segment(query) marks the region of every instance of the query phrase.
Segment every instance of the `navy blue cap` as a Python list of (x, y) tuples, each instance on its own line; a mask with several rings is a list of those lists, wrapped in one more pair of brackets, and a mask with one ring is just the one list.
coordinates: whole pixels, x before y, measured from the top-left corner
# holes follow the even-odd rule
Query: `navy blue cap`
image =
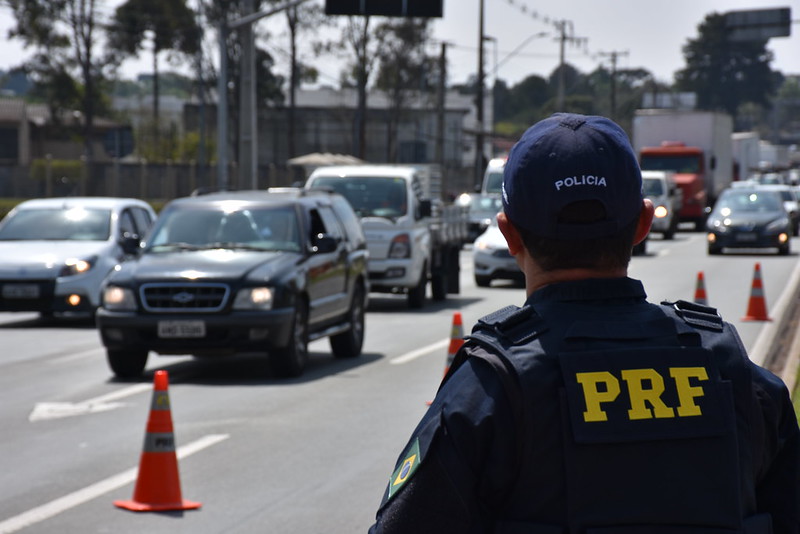
[[(557, 113), (529, 128), (511, 150), (505, 166), (502, 194), (504, 212), (514, 224), (542, 237), (563, 240), (600, 238), (613, 235), (638, 217), (642, 206), (642, 180), (639, 165), (626, 133), (616, 123), (604, 117), (562, 113)], [(559, 213), (566, 205), (583, 200), (597, 200), (605, 206), (606, 220), (582, 224), (567, 224), (558, 222)]]

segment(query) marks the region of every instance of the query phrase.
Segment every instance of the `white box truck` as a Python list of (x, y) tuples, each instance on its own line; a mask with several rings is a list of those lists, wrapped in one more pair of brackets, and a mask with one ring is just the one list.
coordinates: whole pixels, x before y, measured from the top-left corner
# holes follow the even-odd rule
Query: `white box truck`
[(683, 206), (679, 215), (680, 220), (694, 222), (696, 230), (703, 228), (706, 217), (721, 191), (729, 186), (733, 180), (732, 140), (733, 122), (730, 115), (718, 112), (666, 109), (636, 109), (633, 121), (633, 146), (638, 156), (642, 170), (673, 171), (678, 185), (683, 193)]
[(348, 200), (359, 217), (366, 237), (369, 254), (368, 264), (370, 291), (386, 293), (406, 293), (410, 308), (419, 308), (424, 305), (427, 285), (430, 280), (433, 300), (444, 300), (448, 293), (459, 293), (460, 251), (468, 236), (468, 212), (466, 207), (458, 205), (445, 205), (441, 199), (441, 173), (436, 165), (365, 165), (319, 167), (313, 171), (306, 182), (305, 188), (329, 188), (341, 194)]

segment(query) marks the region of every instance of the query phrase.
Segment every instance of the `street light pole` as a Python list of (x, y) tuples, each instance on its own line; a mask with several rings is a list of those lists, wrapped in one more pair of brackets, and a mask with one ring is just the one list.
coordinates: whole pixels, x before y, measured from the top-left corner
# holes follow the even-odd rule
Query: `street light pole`
[[(222, 20), (218, 31), (220, 71), (217, 85), (218, 95), (217, 125), (218, 137), (218, 189), (227, 190), (229, 183), (228, 177), (227, 100), (227, 58), (226, 39), (229, 31), (245, 26), (249, 26), (259, 20), (303, 3), (309, 0), (294, 0), (273, 9), (249, 14), (232, 21)], [(245, 173), (244, 180), (249, 179), (252, 189), (257, 187), (257, 149), (258, 145), (257, 126), (257, 108), (255, 100), (255, 67), (254, 36), (253, 31), (244, 32), (243, 39), (248, 40), (243, 45), (245, 52), (250, 45), (252, 53), (243, 55), (241, 70), (242, 74), (242, 87), (240, 87), (241, 102), (240, 133), (240, 143), (247, 143), (247, 148), (240, 144), (240, 150), (242, 157), (241, 167)], [(244, 0), (245, 11), (251, 11), (252, 0)]]
[(482, 174), (484, 169), (484, 106), (484, 4), (484, 0), (480, 0), (479, 29), (479, 40), (478, 71), (476, 87), (476, 134), (474, 172), (474, 184), (476, 188), (480, 187)]

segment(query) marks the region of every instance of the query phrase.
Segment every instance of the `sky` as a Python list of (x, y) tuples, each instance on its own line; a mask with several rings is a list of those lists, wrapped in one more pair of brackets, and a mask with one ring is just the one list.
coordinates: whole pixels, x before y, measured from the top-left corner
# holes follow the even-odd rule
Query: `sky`
[[(708, 14), (732, 11), (789, 7), (792, 11), (792, 37), (771, 38), (766, 47), (774, 53), (772, 68), (787, 74), (800, 74), (800, 0), (584, 0), (564, 0), (560, 2), (544, 2), (540, 0), (484, 0), (485, 70), (488, 83), (492, 83), (495, 75), (511, 86), (533, 74), (547, 76), (559, 65), (559, 44), (556, 38), (556, 22), (563, 20), (571, 38), (565, 48), (565, 61), (582, 72), (591, 72), (600, 65), (610, 69), (615, 56), (617, 69), (644, 68), (653, 73), (658, 81), (670, 83), (676, 71), (685, 66), (681, 47), (698, 36), (698, 26)], [(480, 0), (444, 0), (444, 16), (433, 20), (433, 38), (448, 43), (448, 78), (450, 83), (462, 83), (477, 72)], [(0, 49), (0, 70), (12, 67), (31, 54), (14, 41), (5, 39), (6, 31), (14, 24), (9, 9), (3, 6), (0, 10), (0, 34), (5, 40)], [(286, 23), (283, 16), (274, 16), (260, 20), (258, 30), (274, 34), (269, 46), (278, 60), (278, 70), (285, 66), (285, 42), (279, 35)], [(339, 77), (340, 62), (327, 56), (316, 63), (307, 50), (305, 60), (320, 69), (320, 84), (335, 85)], [(123, 75), (132, 78), (151, 69), (149, 53), (140, 58), (128, 60), (123, 66)], [(121, 0), (97, 0), (102, 15), (110, 15)], [(216, 53), (213, 43), (216, 32), (210, 29), (206, 34), (211, 55)], [(186, 73), (190, 72), (188, 63), (175, 69)], [(440, 45), (434, 44), (429, 53), (438, 54)], [(325, 0), (308, 0), (322, 5)], [(190, 6), (196, 5), (196, 0), (187, 0)], [(162, 71), (168, 66), (162, 61)]]

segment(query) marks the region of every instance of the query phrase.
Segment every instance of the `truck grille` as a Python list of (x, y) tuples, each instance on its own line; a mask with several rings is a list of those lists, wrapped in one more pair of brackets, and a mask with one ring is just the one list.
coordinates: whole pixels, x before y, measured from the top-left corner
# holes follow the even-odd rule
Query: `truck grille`
[(186, 284), (153, 283), (141, 285), (140, 293), (144, 309), (151, 312), (217, 312), (224, 308), (228, 300), (229, 290), (228, 286), (224, 284)]

